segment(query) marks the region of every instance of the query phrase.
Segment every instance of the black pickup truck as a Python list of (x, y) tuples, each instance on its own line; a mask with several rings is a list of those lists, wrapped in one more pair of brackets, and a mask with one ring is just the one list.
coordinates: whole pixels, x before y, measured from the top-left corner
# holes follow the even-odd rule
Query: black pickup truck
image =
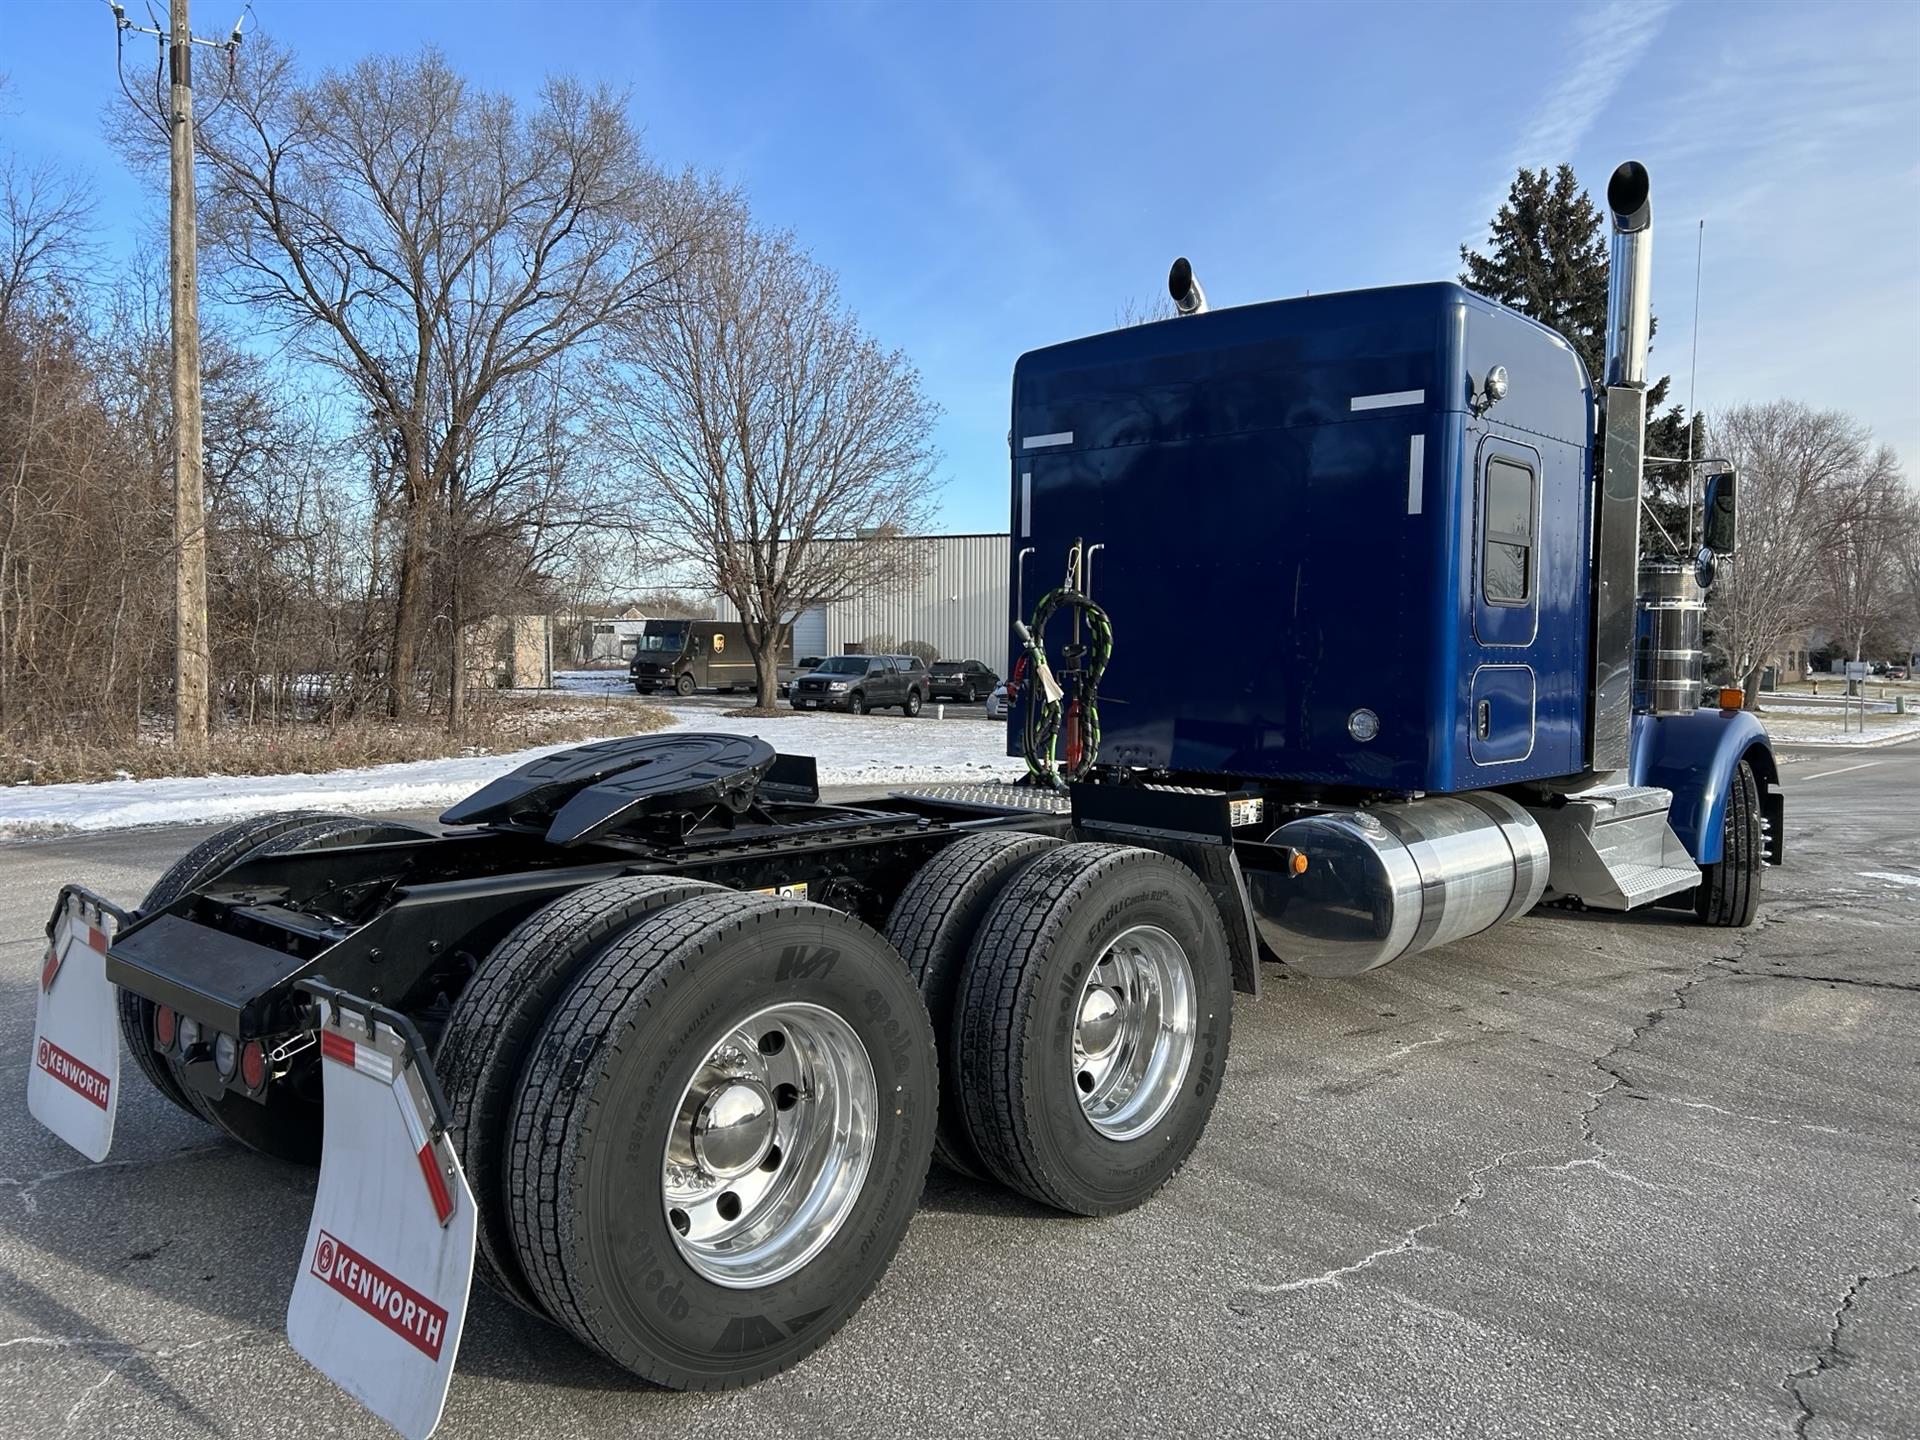
[(920, 659), (911, 655), (844, 655), (825, 658), (817, 668), (793, 681), (790, 700), (795, 709), (843, 709), (861, 715), (875, 708), (898, 706), (907, 716), (918, 715), (927, 699), (929, 687), (928, 673)]

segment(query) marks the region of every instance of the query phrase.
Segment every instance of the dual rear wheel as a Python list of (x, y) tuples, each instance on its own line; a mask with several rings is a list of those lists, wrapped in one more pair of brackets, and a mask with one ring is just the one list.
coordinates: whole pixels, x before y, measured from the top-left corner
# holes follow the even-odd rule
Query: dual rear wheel
[(832, 1335), (878, 1282), (915, 1212), (937, 1136), (941, 1158), (1076, 1214), (1105, 1214), (1137, 1205), (1173, 1175), (1204, 1127), (1225, 1057), (1229, 981), (1223, 932), (1203, 887), (1184, 867), (1151, 852), (1005, 833), (970, 837), (942, 852), (904, 891), (884, 937), (830, 908), (658, 877), (615, 880), (585, 888), (533, 915), (494, 950), (460, 1000), (436, 1060), (480, 1208), (482, 1277), (635, 1373), (672, 1388), (713, 1389), (748, 1383), (792, 1365)]
[(1224, 929), (1210, 896), (1190, 869), (1157, 852), (1109, 844), (1065, 844), (1033, 836), (982, 834), (952, 845), (914, 877), (895, 908), (889, 930), (927, 1000), (942, 1043), (943, 1089), (938, 1155), (955, 1170), (993, 1178), (1041, 1203), (1084, 1216), (1113, 1214), (1139, 1205), (1169, 1181), (1196, 1145), (1216, 1099), (1230, 1033), (1231, 975)]

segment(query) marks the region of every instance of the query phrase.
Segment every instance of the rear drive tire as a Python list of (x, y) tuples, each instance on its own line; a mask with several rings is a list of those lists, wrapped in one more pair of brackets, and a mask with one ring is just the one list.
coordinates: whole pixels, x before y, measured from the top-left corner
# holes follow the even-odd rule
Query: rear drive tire
[(550, 1009), (586, 965), (617, 936), (654, 910), (706, 893), (731, 893), (712, 883), (667, 876), (639, 876), (609, 880), (574, 891), (531, 914), (493, 948), (460, 995), (438, 1047), (434, 1065), (450, 1108), (449, 1134), (466, 1172), (480, 1211), (475, 1271), (490, 1287), (531, 1312), (547, 1315), (524, 1274), (513, 1238), (504, 1183), (508, 1130), (514, 1093), (527, 1056)]
[(1724, 820), (1722, 860), (1702, 867), (1702, 880), (1695, 892), (1695, 913), (1700, 922), (1714, 928), (1745, 928), (1755, 923), (1761, 897), (1764, 851), (1758, 783), (1750, 763), (1742, 759), (1736, 767), (1730, 784)]
[[(297, 1164), (318, 1165), (321, 1155), (323, 1112), (317, 1048), (302, 1053), (286, 1077), (269, 1085), (263, 1102), (233, 1092), (210, 1098), (191, 1087), (175, 1072), (182, 1089), (197, 1112), (228, 1137), (260, 1153)], [(288, 827), (245, 852), (234, 864), (261, 857), (330, 848), (416, 839), (431, 833), (415, 825), (340, 816), (306, 816), (303, 822)]]
[(680, 1389), (720, 1389), (749, 1383), (792, 1365), (832, 1336), (878, 1282), (907, 1228), (925, 1181), (937, 1105), (937, 1070), (927, 1014), (896, 953), (873, 930), (826, 906), (730, 893), (691, 900), (655, 913), (621, 936), (585, 969), (542, 1027), (515, 1099), (507, 1178), (513, 1230), (525, 1272), (548, 1311), (619, 1364), (652, 1382)]
[(1037, 1201), (1081, 1215), (1109, 1215), (1140, 1205), (1171, 1178), (1195, 1146), (1211, 1113), (1224, 1070), (1230, 1034), (1231, 978), (1226, 938), (1219, 914), (1197, 876), (1170, 858), (1147, 849), (1074, 843), (1038, 857), (1015, 875), (989, 910), (968, 958), (958, 1017), (960, 1089), (970, 1135), (992, 1175)]
[(918, 716), (921, 711), (923, 703), (922, 696), (918, 690), (910, 688), (906, 699), (902, 704), (903, 713), (910, 718)]
[(1063, 843), (1055, 837), (999, 830), (968, 836), (942, 850), (915, 873), (900, 894), (888, 922), (887, 937), (901, 955), (927, 1006), (940, 1057), (940, 1100), (934, 1154), (947, 1167), (974, 1178), (987, 1178), (987, 1171), (968, 1132), (957, 1057), (956, 999), (969, 948), (990, 905), (1021, 866)]
[[(142, 916), (166, 908), (188, 892), (232, 867), (259, 846), (288, 831), (327, 817), (317, 812), (294, 812), (252, 818), (216, 832), (175, 862), (158, 879), (137, 908)], [(119, 1021), (123, 1038), (138, 1068), (161, 1094), (182, 1110), (202, 1121), (208, 1117), (193, 1101), (169, 1060), (154, 1047), (154, 1003), (127, 990), (117, 991)]]
[(693, 677), (688, 673), (683, 672), (675, 678), (674, 687), (676, 694), (683, 698), (690, 697), (695, 693), (696, 685)]

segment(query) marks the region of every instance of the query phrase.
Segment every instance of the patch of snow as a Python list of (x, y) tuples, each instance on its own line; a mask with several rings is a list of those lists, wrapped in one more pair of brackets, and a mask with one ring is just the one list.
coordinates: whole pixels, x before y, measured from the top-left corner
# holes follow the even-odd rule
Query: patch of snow
[(1912, 874), (1888, 872), (1859, 872), (1860, 877), (1905, 886), (1920, 887), (1920, 874)]
[(1867, 730), (1844, 729), (1837, 714), (1820, 718), (1798, 715), (1780, 715), (1768, 709), (1759, 717), (1768, 734), (1775, 742), (1802, 745), (1855, 747), (1883, 745), (1920, 737), (1920, 713), (1897, 716), (1870, 716)]
[[(569, 746), (562, 743), (498, 755), (475, 755), (310, 774), (232, 777), (194, 777), (15, 787), (0, 790), (0, 835), (95, 831), (181, 823), (224, 823), (261, 814), (307, 809), (363, 814), (443, 808), (520, 765)], [(895, 716), (797, 715), (779, 718), (727, 717), (705, 708), (668, 706), (675, 723), (659, 733), (701, 731), (760, 736), (785, 753), (814, 756), (822, 785), (885, 785), (945, 780), (990, 780), (1022, 774), (1022, 763), (1005, 757), (1005, 725), (977, 720), (910, 720)], [(610, 717), (610, 732), (618, 735), (617, 717)]]

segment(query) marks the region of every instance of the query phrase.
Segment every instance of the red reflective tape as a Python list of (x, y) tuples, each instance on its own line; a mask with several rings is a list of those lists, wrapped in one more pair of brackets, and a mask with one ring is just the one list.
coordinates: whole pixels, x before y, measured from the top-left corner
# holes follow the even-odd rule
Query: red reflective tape
[(62, 964), (61, 952), (55, 947), (50, 947), (43, 965), (40, 981), (42, 990), (50, 992)]
[(93, 926), (88, 926), (87, 943), (90, 948), (104, 955), (108, 947), (107, 938), (103, 931)]
[(453, 1200), (438, 1165), (431, 1140), (421, 1146), (417, 1157), (439, 1222), (444, 1226), (454, 1211)]
[(355, 1064), (355, 1043), (346, 1037), (330, 1030), (322, 1029), (320, 1042), (323, 1058), (333, 1060), (352, 1068)]
[(38, 1067), (103, 1110), (107, 1109), (110, 1096), (110, 1082), (107, 1077), (42, 1036), (37, 1042), (36, 1061)]
[(448, 1319), (447, 1311), (330, 1233), (321, 1230), (310, 1263), (310, 1273), (437, 1363), (440, 1356)]

